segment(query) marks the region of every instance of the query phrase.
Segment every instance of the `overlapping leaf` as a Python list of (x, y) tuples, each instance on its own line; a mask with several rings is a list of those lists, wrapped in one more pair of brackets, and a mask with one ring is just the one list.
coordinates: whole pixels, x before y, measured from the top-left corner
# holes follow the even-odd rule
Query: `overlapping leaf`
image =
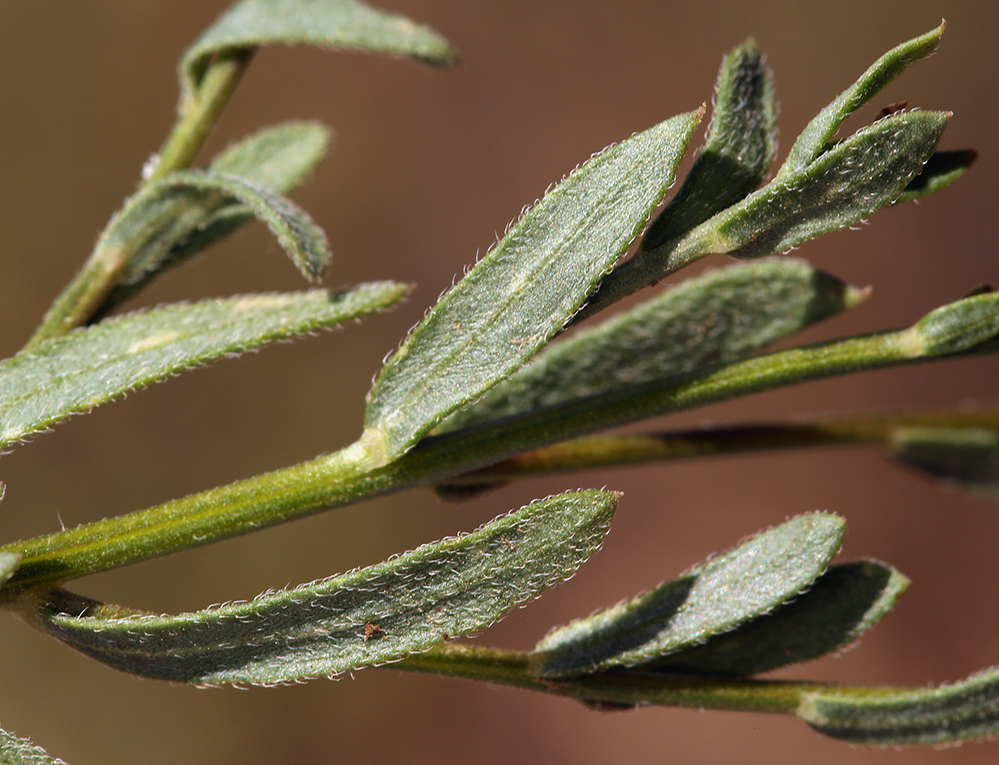
[(451, 430), (628, 385), (679, 375), (741, 359), (792, 333), (858, 303), (860, 292), (798, 260), (770, 260), (708, 273), (685, 282), (591, 330), (583, 330), (543, 351), (530, 363), (490, 390), (481, 400), (451, 416), (442, 427)]
[(600, 153), (571, 174), (519, 220), (506, 236), (436, 305), (384, 367), (369, 397), (363, 441), (374, 461), (386, 462), (400, 455), (451, 412), (474, 399), (521, 366), (564, 327), (600, 279), (637, 236), (674, 178), (677, 165), (701, 114), (696, 112), (678, 116)]
[(200, 364), (274, 341), (335, 325), (393, 304), (407, 293), (405, 285), (385, 282), (362, 285), (336, 294), (320, 290), (294, 294), (253, 295), (191, 304), (167, 306), (113, 319), (43, 343), (0, 364), (0, 445), (8, 444), (47, 427), (72, 414), (85, 411), (155, 381)]
[(895, 429), (892, 434), (890, 447), (894, 457), (907, 465), (935, 477), (943, 478), (999, 498), (999, 429), (985, 427), (905, 427)]
[(703, 642), (716, 635), (724, 633), (773, 610), (811, 586), (825, 570), (840, 545), (846, 527), (838, 516), (815, 513), (801, 516), (762, 533), (730, 551), (710, 560), (678, 579), (641, 596), (555, 630), (538, 643), (535, 649), (538, 674), (547, 677), (567, 676), (611, 668), (645, 665), (671, 653)]
[(468, 535), (433, 543), (375, 566), (253, 600), (178, 616), (122, 615), (115, 609), (57, 593), (39, 605), (38, 616), (47, 631), (81, 651), (119, 669), (144, 676), (203, 684), (271, 684), (345, 672), (359, 667), (385, 663), (428, 648), (450, 637), (482, 630), (517, 605), (532, 600), (549, 587), (571, 576), (599, 545), (609, 527), (617, 501), (616, 493), (582, 490), (535, 502)]
[(0, 728), (0, 764), (5, 765), (67, 765), (64, 761), (51, 757), (42, 749), (34, 745), (29, 741), (18, 737)]
[(351, 49), (408, 56), (439, 65), (452, 63), (455, 57), (447, 42), (437, 33), (402, 16), (378, 10), (356, 0), (243, 0), (230, 8), (211, 26), (185, 54), (180, 65), (182, 101), (197, 100), (199, 87), (213, 56), (230, 49), (253, 49), (261, 46), (279, 44), (305, 44), (323, 47)]

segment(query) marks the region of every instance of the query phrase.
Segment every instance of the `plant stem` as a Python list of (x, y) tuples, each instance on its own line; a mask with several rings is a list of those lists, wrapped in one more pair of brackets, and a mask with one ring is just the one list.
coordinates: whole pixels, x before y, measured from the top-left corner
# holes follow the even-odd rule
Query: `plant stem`
[[(155, 166), (144, 180), (144, 185), (156, 180), (168, 173), (188, 167), (198, 152), (249, 63), (255, 48), (226, 50), (215, 58), (206, 72), (196, 97), (181, 103), (179, 116), (161, 151)], [(128, 264), (129, 247), (103, 247), (99, 244), (81, 269), (48, 310), (37, 330), (23, 348), (29, 349), (50, 338), (60, 336), (89, 322), (99, 310), (107, 297), (120, 282)]]
[(361, 441), (334, 454), (162, 504), (156, 507), (7, 545), (0, 550), (22, 554), (22, 563), (0, 593), (40, 582), (70, 579), (240, 535), (250, 531), (420, 485), (432, 484), (536, 448), (642, 419), (801, 382), (921, 360), (921, 353), (911, 328), (783, 351), (738, 362), (710, 372), (615, 390), (468, 429), (425, 439), (419, 446), (389, 464), (375, 468)]

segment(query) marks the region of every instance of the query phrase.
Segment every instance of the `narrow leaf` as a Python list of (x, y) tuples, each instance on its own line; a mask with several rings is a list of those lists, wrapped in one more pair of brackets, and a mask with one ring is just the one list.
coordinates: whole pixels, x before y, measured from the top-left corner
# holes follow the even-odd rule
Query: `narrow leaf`
[(798, 260), (769, 260), (711, 272), (689, 280), (632, 309), (588, 330), (584, 329), (544, 350), (530, 363), (490, 390), (481, 400), (451, 416), (442, 426), (448, 431), (609, 390), (617, 386), (639, 384), (741, 359), (788, 335), (858, 303), (861, 292)]
[(0, 728), (0, 764), (5, 765), (67, 765), (63, 760), (51, 757), (41, 748), (34, 745), (29, 741), (18, 737)]
[(935, 688), (903, 689), (862, 689), (855, 691), (816, 692), (805, 697), (796, 713), (802, 720), (823, 734), (855, 743), (889, 746), (924, 744), (942, 744), (994, 736), (999, 732), (999, 669), (993, 668), (956, 683)]
[(908, 580), (892, 567), (871, 561), (835, 565), (821, 575), (811, 588), (767, 614), (747, 622), (732, 631), (715, 636), (700, 645), (680, 650), (643, 666), (672, 674), (682, 673), (722, 676), (748, 676), (770, 671), (786, 665), (807, 661), (846, 647), (870, 628), (893, 607), (908, 585)]
[(798, 136), (777, 176), (778, 180), (804, 169), (826, 150), (843, 121), (877, 94), (909, 65), (927, 56), (935, 50), (946, 27), (943, 21), (937, 28), (921, 36), (908, 41), (894, 48), (879, 59), (851, 86), (820, 112)]
[(257, 295), (163, 307), (110, 320), (43, 343), (0, 364), (0, 445), (8, 444), (48, 427), (74, 413), (84, 412), (143, 386), (189, 368), (271, 342), (334, 325), (389, 306), (398, 301), (407, 291), (404, 285), (386, 282), (362, 285), (338, 294), (319, 290), (296, 294)]
[(894, 457), (909, 466), (935, 477), (943, 478), (999, 498), (999, 429), (993, 428), (969, 427), (949, 428), (945, 427), (904, 427), (893, 430), (890, 446)]
[[(165, 221), (171, 216), (184, 221), (183, 228), (168, 228), (147, 247), (147, 254), (134, 256), (123, 274), (123, 282), (110, 293), (99, 313), (103, 315), (132, 296), (169, 268), (175, 267), (216, 242), (228, 236), (254, 217), (254, 211), (233, 196), (218, 197), (195, 193), (193, 189), (172, 198), (175, 188), (166, 192), (159, 188), (150, 195), (156, 199), (166, 194), (169, 200), (162, 202), (167, 209), (153, 216), (157, 220)], [(235, 176), (252, 185), (263, 188), (277, 196), (289, 194), (309, 176), (324, 156), (330, 144), (330, 131), (321, 124), (309, 122), (290, 122), (262, 130), (229, 147), (214, 159), (209, 168), (213, 174)]]
[(600, 491), (578, 491), (532, 503), (469, 534), (428, 545), (375, 566), (245, 602), (174, 617), (149, 615), (104, 617), (105, 606), (83, 603), (95, 616), (79, 616), (79, 599), (57, 594), (37, 611), (44, 629), (74, 647), (118, 669), (149, 677), (202, 684), (270, 684), (335, 674), (396, 660), (456, 636), (483, 630), (514, 607), (536, 598), (547, 588), (568, 578), (598, 547), (610, 525), (618, 495)]
[(272, 44), (305, 44), (328, 48), (343, 48), (413, 57), (437, 65), (452, 64), (456, 57), (445, 40), (433, 31), (402, 16), (377, 10), (355, 0), (243, 0), (224, 13), (185, 54), (180, 65), (183, 99), (197, 99), (198, 90), (212, 57), (221, 52), (233, 49), (250, 49)]
[(404, 453), (441, 420), (519, 368), (565, 326), (601, 278), (637, 236), (675, 177), (676, 168), (702, 112), (693, 112), (673, 118), (600, 153), (571, 174), (522, 217), (484, 259), (436, 305), (384, 367), (369, 396), (363, 442), (375, 462), (386, 462)]
[(964, 175), (977, 158), (977, 152), (972, 149), (948, 151), (936, 151), (926, 162), (918, 175), (910, 181), (897, 201), (902, 202), (912, 201), (936, 192), (948, 186)]
[(641, 243), (641, 250), (648, 251), (685, 233), (718, 212), (736, 203), (760, 185), (776, 155), (776, 103), (772, 79), (767, 70), (764, 57), (754, 40), (749, 39), (724, 58), (716, 86), (712, 120), (705, 143), (679, 191), (650, 226)]
[(537, 644), (535, 652), (539, 675), (551, 677), (588, 673), (614, 667), (642, 666), (662, 656), (705, 641), (771, 611), (809, 587), (821, 575), (839, 548), (846, 526), (838, 516), (822, 513), (805, 514), (760, 534), (728, 552), (711, 559), (678, 579), (639, 597), (553, 631)]

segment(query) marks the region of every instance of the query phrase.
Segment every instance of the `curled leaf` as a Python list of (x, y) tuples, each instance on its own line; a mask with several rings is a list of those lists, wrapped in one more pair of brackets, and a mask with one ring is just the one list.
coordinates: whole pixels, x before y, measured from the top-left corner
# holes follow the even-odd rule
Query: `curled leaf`
[(336, 294), (321, 290), (304, 293), (252, 295), (185, 305), (173, 305), (115, 318), (36, 345), (32, 350), (0, 362), (0, 447), (46, 428), (72, 414), (84, 412), (145, 385), (206, 362), (300, 334), (335, 325), (394, 304), (408, 292), (404, 284), (383, 282), (362, 285)]
[(675, 581), (660, 586), (646, 594), (553, 631), (537, 644), (534, 655), (538, 674), (547, 678), (589, 673), (610, 668), (643, 666), (671, 653), (701, 643), (772, 611), (811, 586), (826, 568), (839, 547), (846, 527), (841, 518), (821, 512), (799, 516), (777, 527), (761, 533), (728, 552), (711, 559)]
[(373, 460), (383, 463), (402, 455), (447, 415), (480, 395), (522, 365), (561, 330), (586, 299), (602, 275), (618, 260), (637, 236), (672, 181), (700, 111), (678, 116), (602, 152), (573, 172), (516, 222), (506, 236), (433, 308), (381, 371), (369, 396), (363, 442)]
[(941, 151), (934, 152), (924, 165), (917, 176), (911, 180), (896, 202), (906, 202), (918, 199), (941, 190), (962, 177), (977, 159), (977, 151), (967, 149), (965, 150)]
[(272, 684), (340, 673), (401, 658), (456, 636), (482, 630), (514, 607), (536, 598), (547, 588), (567, 578), (597, 549), (610, 525), (618, 495), (603, 491), (578, 491), (538, 501), (498, 519), (470, 534), (434, 543), (371, 567), (256, 599), (177, 616), (132, 615), (57, 590), (39, 602), (36, 615), (43, 629), (79, 650), (118, 669), (143, 676), (202, 684)]

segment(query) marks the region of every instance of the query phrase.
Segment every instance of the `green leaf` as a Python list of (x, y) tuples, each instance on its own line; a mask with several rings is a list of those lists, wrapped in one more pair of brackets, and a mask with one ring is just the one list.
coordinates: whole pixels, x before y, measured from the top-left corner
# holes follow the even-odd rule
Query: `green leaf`
[(685, 233), (718, 212), (734, 204), (759, 187), (775, 157), (777, 148), (776, 103), (772, 79), (767, 70), (764, 57), (754, 40), (749, 39), (724, 58), (716, 86), (712, 120), (705, 143), (679, 191), (650, 226), (641, 243), (641, 250), (649, 251)]
[(972, 350), (999, 335), (999, 293), (990, 292), (971, 296), (936, 309), (925, 316), (912, 328), (911, 333), (920, 353), (931, 355), (951, 354)]
[(454, 414), (443, 425), (443, 429), (452, 430), (628, 385), (685, 374), (741, 359), (788, 335), (856, 304), (861, 298), (861, 292), (798, 260), (772, 260), (738, 265), (691, 279), (589, 330), (584, 329), (544, 350), (530, 363), (490, 390), (481, 400)]
[(708, 639), (705, 643), (677, 651), (643, 667), (673, 674), (681, 673), (722, 676), (747, 676), (770, 671), (786, 665), (811, 660), (845, 647), (869, 629), (893, 607), (908, 585), (908, 579), (891, 567), (874, 561), (862, 561), (831, 566), (809, 589), (771, 612), (745, 623), (734, 630)]
[[(290, 122), (262, 130), (227, 148), (214, 159), (209, 168), (212, 173), (237, 177), (250, 184), (266, 189), (274, 195), (285, 195), (297, 188), (312, 172), (326, 153), (331, 139), (330, 131), (317, 122)], [(104, 302), (100, 314), (105, 314), (132, 296), (169, 268), (175, 267), (216, 242), (228, 236), (254, 217), (254, 211), (233, 197), (209, 200), (205, 195), (179, 196), (172, 203), (177, 209), (164, 211), (154, 217), (162, 219), (171, 215), (184, 217), (186, 230), (171, 233), (169, 238), (176, 242), (168, 248), (162, 244), (149, 248), (155, 253), (152, 257), (137, 257), (129, 264), (123, 276), (124, 283), (115, 288)], [(154, 195), (161, 195), (164, 191), (158, 190)]]
[(956, 683), (935, 688), (834, 690), (807, 695), (797, 710), (798, 717), (823, 734), (855, 743), (889, 746), (924, 744), (940, 744), (995, 736), (999, 731), (999, 668), (993, 668)]
[(65, 761), (50, 757), (43, 749), (34, 745), (29, 741), (13, 735), (4, 730), (0, 729), (0, 765), (66, 765)]
[(214, 55), (233, 49), (251, 49), (272, 44), (305, 44), (328, 48), (342, 48), (413, 57), (437, 65), (452, 64), (456, 58), (445, 40), (433, 31), (402, 16), (377, 10), (355, 0), (242, 0), (224, 13), (185, 54), (180, 65), (183, 100), (197, 99), (199, 87)]
[(74, 413), (85, 412), (126, 393), (189, 368), (277, 340), (331, 326), (386, 307), (398, 301), (408, 291), (404, 285), (386, 282), (363, 285), (337, 294), (320, 290), (295, 294), (254, 295), (182, 305), (174, 305), (112, 319), (45, 342), (0, 364), (0, 445), (5, 445), (46, 428)]
[(235, 202), (244, 207), (266, 224), (303, 275), (311, 281), (318, 281), (326, 269), (331, 258), (325, 235), (306, 213), (289, 200), (260, 185), (239, 177), (210, 171), (187, 170), (171, 173), (144, 186), (109, 223), (98, 244), (98, 252), (115, 252), (122, 263), (122, 283), (146, 279), (147, 272), (155, 269), (193, 234), (210, 222), (213, 214)]
[(921, 36), (908, 41), (894, 48), (879, 59), (850, 87), (820, 112), (798, 136), (777, 176), (778, 180), (804, 169), (826, 150), (843, 121), (877, 94), (908, 66), (927, 56), (935, 50), (946, 27), (943, 21), (937, 28)]
[(892, 431), (890, 446), (894, 457), (909, 466), (935, 477), (944, 478), (999, 499), (999, 430), (993, 428), (971, 427), (900, 427)]
[(845, 523), (835, 515), (821, 513), (805, 514), (756, 536), (732, 550), (711, 559), (675, 581), (660, 586), (650, 592), (549, 633), (534, 649), (538, 673), (546, 678), (589, 673), (610, 668), (642, 666), (662, 656), (705, 641), (775, 609), (807, 588), (820, 576), (838, 550), (845, 530)]
[(270, 684), (335, 674), (396, 660), (456, 636), (483, 630), (514, 607), (537, 597), (547, 588), (566, 579), (597, 549), (610, 525), (619, 495), (601, 491), (576, 491), (533, 503), (470, 534), (428, 545), (375, 566), (256, 599), (179, 616), (121, 615), (119, 610), (84, 602), (93, 616), (79, 616), (81, 599), (53, 592), (51, 600), (39, 602), (38, 616), (44, 629), (70, 645), (114, 667), (137, 675), (202, 684)]
[(668, 188), (701, 112), (693, 112), (675, 117), (606, 150), (585, 163), (529, 210), (494, 248), (431, 311), (384, 367), (370, 393), (362, 442), (374, 462), (386, 463), (404, 453), (447, 415), (472, 400), (520, 367), (566, 325), (600, 279), (635, 239)]
[(943, 151), (934, 152), (924, 165), (919, 174), (909, 182), (902, 194), (896, 201), (901, 202), (913, 201), (941, 190), (954, 182), (965, 174), (977, 158), (977, 151), (967, 149), (965, 150)]

